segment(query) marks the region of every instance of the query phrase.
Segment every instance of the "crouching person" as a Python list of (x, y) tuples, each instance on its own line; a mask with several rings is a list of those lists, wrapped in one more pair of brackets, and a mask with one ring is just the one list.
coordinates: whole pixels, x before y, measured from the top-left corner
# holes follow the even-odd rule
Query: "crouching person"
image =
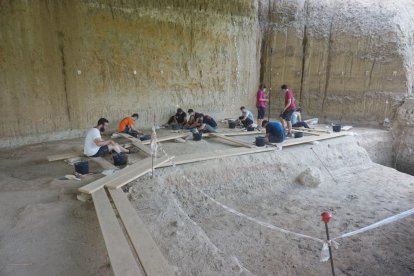
[(84, 154), (90, 157), (99, 157), (111, 152), (112, 151), (120, 152), (129, 153), (129, 151), (118, 144), (111, 140), (106, 140), (106, 141), (102, 139), (101, 134), (103, 132), (108, 128), (109, 122), (106, 118), (100, 118), (96, 126), (88, 130), (85, 140), (84, 145)]
[(267, 143), (282, 143), (285, 139), (285, 130), (283, 126), (280, 123), (276, 122), (270, 122), (266, 120), (263, 120), (262, 125), (266, 130), (266, 137)]
[(217, 132), (217, 125), (216, 121), (210, 116), (208, 115), (204, 115), (200, 117), (200, 121), (202, 122), (198, 129), (204, 132)]

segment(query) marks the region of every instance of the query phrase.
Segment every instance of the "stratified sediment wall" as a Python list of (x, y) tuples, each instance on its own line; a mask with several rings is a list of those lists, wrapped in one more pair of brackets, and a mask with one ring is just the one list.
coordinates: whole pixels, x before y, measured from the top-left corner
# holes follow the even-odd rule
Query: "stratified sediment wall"
[(255, 91), (259, 81), (260, 37), (257, 15), (257, 2), (244, 0), (221, 1), (181, 0), (159, 1), (57, 1), (40, 0), (36, 1), (0, 1), (0, 93), (2, 100), (0, 112), (0, 127), (1, 147), (80, 135), (87, 128), (93, 126), (100, 117), (108, 118), (114, 128), (119, 119), (134, 112), (140, 113), (140, 125), (147, 126), (152, 125), (154, 113), (159, 124), (173, 114), (177, 106), (196, 109), (220, 118), (233, 114), (241, 105), (254, 104)]
[(0, 6), (0, 147), (4, 147), (80, 136), (101, 117), (107, 117), (115, 128), (117, 121), (133, 112), (141, 114), (139, 125), (147, 127), (152, 125), (155, 113), (157, 123), (164, 123), (177, 107), (192, 108), (212, 115), (219, 119), (237, 115), (239, 106), (245, 105), (254, 110), (255, 93), (260, 82), (273, 86), (271, 97), (272, 116), (277, 117), (283, 105), (279, 86), (285, 82), (293, 89), (307, 116), (319, 117), (322, 121), (378, 125), (388, 118), (393, 122), (398, 107), (411, 92), (413, 84), (414, 69), (414, 4), (411, 0), (389, 1), (363, 0), (228, 0), (123, 0), (57, 1), (47, 0), (25, 1), (2, 0)]
[(273, 88), (272, 97), (272, 115), (277, 116), (283, 107), (280, 85), (284, 83), (289, 85), (295, 92), (297, 100), (304, 109), (305, 114), (321, 118), (324, 122), (346, 122), (354, 124), (378, 125), (386, 118), (394, 119), (396, 109), (411, 91), (413, 72), (414, 1), (373, 1), (363, 0), (341, 1), (326, 1), (301, 0), (285, 2), (275, 0), (270, 6), (266, 7), (268, 24), (265, 29), (268, 35), (264, 39), (265, 48), (262, 59), (262, 72), (261, 79), (269, 85), (271, 75)]

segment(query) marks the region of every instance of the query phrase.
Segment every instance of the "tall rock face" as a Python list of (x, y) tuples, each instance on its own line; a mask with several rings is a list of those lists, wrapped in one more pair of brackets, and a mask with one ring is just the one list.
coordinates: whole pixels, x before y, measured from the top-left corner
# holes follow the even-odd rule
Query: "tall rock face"
[(158, 123), (162, 123), (175, 112), (176, 107), (193, 108), (220, 118), (234, 114), (241, 105), (254, 104), (255, 91), (258, 83), (261, 40), (257, 13), (258, 5), (257, 1), (239, 0), (222, 1), (218, 0), (110, 1), (99, 0), (83, 1), (53, 1), (47, 0), (29, 1), (0, 1), (0, 95), (2, 99), (0, 113), (0, 146), (8, 146), (81, 135), (86, 128), (93, 126), (100, 117), (107, 117), (114, 128), (122, 117), (137, 112), (141, 115), (139, 125), (151, 126), (155, 115)]
[(118, 0), (61, 1), (43, 0), (30, 1), (18, 0), (1, 0), (0, 6), (0, 147), (80, 136), (101, 117), (107, 117), (114, 128), (121, 118), (134, 112), (140, 113), (140, 125), (148, 127), (155, 121), (162, 123), (173, 113), (177, 106), (196, 109), (214, 116), (219, 119), (236, 115), (241, 104), (254, 109), (255, 93), (260, 82), (272, 86), (271, 99), (272, 116), (277, 117), (283, 105), (283, 98), (279, 90), (281, 84), (287, 84), (292, 88), (306, 115), (318, 117), (325, 121), (377, 125), (388, 118), (392, 121), (405, 96), (411, 93), (414, 76), (414, 3), (410, 0), (389, 1), (365, 0)]
[(280, 85), (287, 84), (294, 90), (296, 98), (303, 108), (305, 113), (311, 116), (317, 116), (326, 122), (345, 122), (354, 124), (366, 124), (377, 125), (387, 118), (393, 119), (397, 108), (406, 96), (410, 94), (413, 82), (414, 10), (414, 1), (381, 1), (359, 0), (340, 1), (332, 0), (318, 1), (310, 0), (284, 1), (275, 0), (269, 5), (263, 7), (263, 13), (268, 15), (266, 24), (262, 60), (261, 80), (267, 84), (271, 81), (273, 88), (271, 99), (273, 116), (277, 116), (283, 106), (283, 98), (280, 92)]

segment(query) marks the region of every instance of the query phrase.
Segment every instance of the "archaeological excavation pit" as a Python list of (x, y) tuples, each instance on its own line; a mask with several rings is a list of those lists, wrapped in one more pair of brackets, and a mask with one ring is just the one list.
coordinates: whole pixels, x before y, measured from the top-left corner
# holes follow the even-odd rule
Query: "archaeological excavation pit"
[[(0, 275), (332, 275), (332, 264), (336, 275), (414, 275), (414, 97), (414, 3), (410, 0), (323, 0), (263, 0), (58, 1), (0, 1), (0, 116)], [(109, 152), (95, 157), (86, 151), (89, 132), (102, 137), (90, 140), (99, 148), (107, 145)], [(284, 136), (283, 142), (268, 143), (262, 138), (270, 131)], [(178, 108), (195, 121), (182, 129)], [(294, 117), (309, 124), (309, 128), (291, 127), (287, 122)], [(144, 135), (121, 127), (125, 117)], [(330, 213), (328, 242), (322, 212)], [(256, 120), (261, 113), (275, 130)], [(242, 123), (250, 114), (254, 116), (252, 123)], [(130, 153), (118, 154), (122, 147)], [(328, 245), (333, 255), (331, 264)], [(177, 111), (177, 116), (166, 124)]]

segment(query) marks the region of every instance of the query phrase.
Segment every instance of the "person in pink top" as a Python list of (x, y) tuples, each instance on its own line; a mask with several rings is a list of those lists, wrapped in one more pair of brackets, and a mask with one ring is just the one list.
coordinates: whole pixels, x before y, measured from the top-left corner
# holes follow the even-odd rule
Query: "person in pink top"
[(256, 99), (256, 106), (258, 110), (257, 124), (258, 128), (261, 126), (262, 126), (262, 122), (264, 118), (268, 100), (267, 98), (266, 91), (266, 86), (262, 85), (260, 85), (258, 92), (257, 90)]
[(295, 100), (293, 92), (291, 89), (288, 89), (287, 85), (283, 84), (281, 87), (282, 92), (285, 94), (284, 109), (280, 115), (280, 116), (283, 120), (283, 124), (286, 125), (287, 123), (288, 134), (286, 135), (291, 136), (292, 127), (291, 118), (293, 113), (295, 112), (296, 108)]

